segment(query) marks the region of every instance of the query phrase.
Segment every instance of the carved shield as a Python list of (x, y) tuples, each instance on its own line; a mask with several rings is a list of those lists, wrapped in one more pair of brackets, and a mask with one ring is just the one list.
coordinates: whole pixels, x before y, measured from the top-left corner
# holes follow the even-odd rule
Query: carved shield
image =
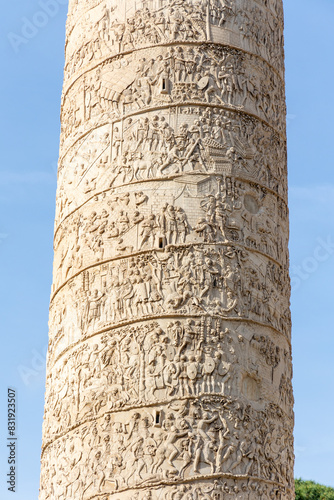
[(197, 364), (195, 363), (190, 363), (187, 368), (187, 375), (189, 379), (194, 380), (196, 379), (197, 375)]
[(166, 350), (166, 354), (167, 358), (169, 361), (173, 361), (175, 356), (175, 348), (172, 346), (168, 346)]
[(218, 374), (221, 376), (225, 376), (228, 372), (230, 368), (231, 365), (225, 361), (222, 361), (219, 365), (218, 370)]
[(202, 90), (203, 90), (208, 86), (209, 82), (209, 77), (207, 76), (202, 78), (198, 81), (198, 83), (197, 84), (199, 89)]
[(215, 367), (215, 363), (213, 359), (211, 357), (207, 357), (204, 364), (204, 369), (205, 373), (210, 374), (214, 371)]

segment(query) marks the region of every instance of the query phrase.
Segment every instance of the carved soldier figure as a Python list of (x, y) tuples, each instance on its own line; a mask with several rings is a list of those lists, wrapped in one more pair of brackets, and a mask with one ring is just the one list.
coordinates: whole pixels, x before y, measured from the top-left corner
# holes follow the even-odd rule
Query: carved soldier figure
[(92, 322), (93, 326), (94, 326), (95, 321), (99, 319), (101, 314), (101, 300), (103, 296), (102, 292), (101, 294), (96, 288), (93, 293), (90, 297), (87, 298), (87, 304), (86, 309), (87, 323), (88, 327)]
[(142, 236), (140, 247), (140, 250), (146, 242), (150, 243), (150, 247), (154, 248), (155, 234), (157, 226), (154, 214), (150, 214), (147, 219), (142, 221), (141, 226), (141, 231), (140, 235)]

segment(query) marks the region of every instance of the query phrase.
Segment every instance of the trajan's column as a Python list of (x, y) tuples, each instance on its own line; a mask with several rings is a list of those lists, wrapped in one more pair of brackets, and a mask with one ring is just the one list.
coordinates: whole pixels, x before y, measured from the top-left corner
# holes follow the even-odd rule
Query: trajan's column
[(50, 326), (40, 500), (224, 500), (293, 499), (293, 411), (288, 262), (288, 228), (282, 0), (70, 0), (67, 26), (66, 59), (61, 118), (62, 123), (54, 246), (54, 274), (50, 310)]

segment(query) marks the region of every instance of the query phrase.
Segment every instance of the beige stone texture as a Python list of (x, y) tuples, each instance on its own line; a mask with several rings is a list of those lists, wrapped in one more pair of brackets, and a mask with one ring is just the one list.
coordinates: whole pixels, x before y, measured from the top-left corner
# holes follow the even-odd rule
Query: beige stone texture
[(43, 436), (40, 500), (293, 500), (293, 415), (289, 265), (283, 33), (282, 0), (70, 0), (68, 12), (54, 245), (54, 266), (50, 313), (45, 414)]

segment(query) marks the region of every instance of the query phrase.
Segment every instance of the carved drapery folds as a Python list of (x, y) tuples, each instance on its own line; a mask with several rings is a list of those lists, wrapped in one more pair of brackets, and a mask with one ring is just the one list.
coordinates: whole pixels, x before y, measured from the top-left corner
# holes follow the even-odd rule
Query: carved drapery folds
[(70, 0), (67, 24), (66, 58), (61, 118), (61, 133), (54, 245), (54, 270), (51, 303), (40, 500), (96, 499), (105, 500), (293, 499), (293, 406), (290, 332), (288, 230), (282, 0)]

